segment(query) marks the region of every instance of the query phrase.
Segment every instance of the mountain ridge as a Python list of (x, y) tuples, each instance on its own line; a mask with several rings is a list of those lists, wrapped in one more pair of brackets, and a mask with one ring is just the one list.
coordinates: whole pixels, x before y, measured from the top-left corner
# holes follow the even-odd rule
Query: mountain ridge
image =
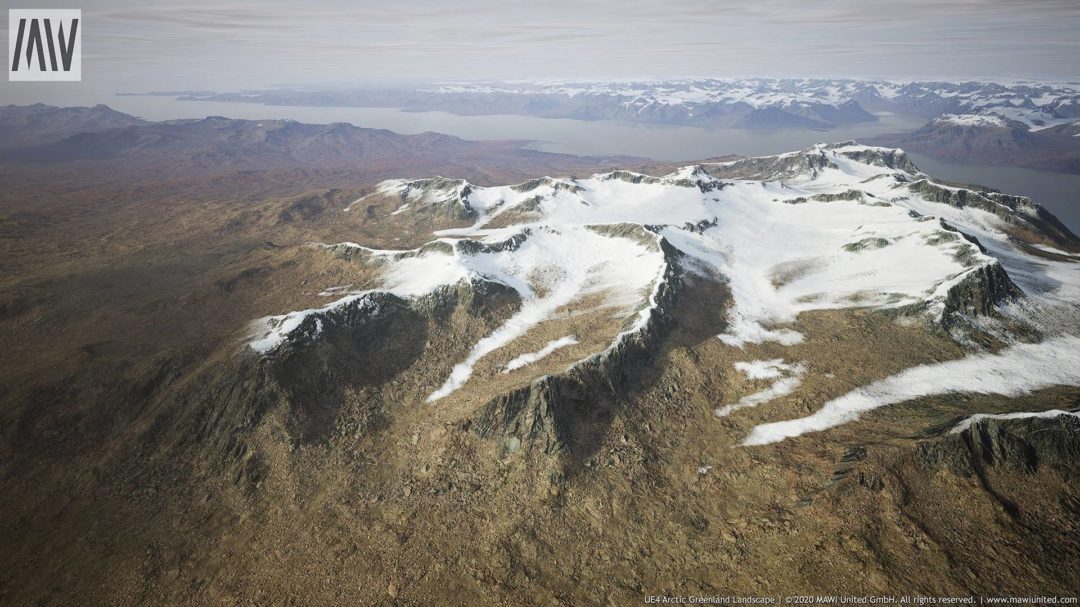
[[(537, 238), (560, 238), (572, 223), (602, 234), (614, 228), (623, 238), (634, 225), (656, 239), (664, 253), (664, 276), (641, 279), (654, 285), (651, 298), (630, 309), (624, 328), (613, 342), (567, 367), (573, 376), (578, 365), (619, 348), (626, 335), (634, 335), (637, 351), (648, 351), (654, 324), (669, 315), (670, 297), (677, 297), (680, 274), (720, 271), (730, 281), (741, 272), (703, 237), (724, 227), (722, 200), (735, 205), (748, 196), (759, 205), (796, 209), (815, 207), (828, 223), (829, 209), (864, 207), (866, 218), (843, 248), (856, 257), (866, 250), (893, 246), (911, 239), (911, 234), (889, 236), (866, 226), (872, 215), (900, 210), (912, 229), (927, 225), (932, 210), (945, 215), (919, 237), (932, 247), (945, 246), (956, 268), (923, 287), (923, 295), (881, 292), (857, 282), (818, 304), (821, 294), (806, 295), (805, 308), (847, 306), (879, 308), (900, 316), (923, 317), (967, 345), (1037, 339), (1048, 327), (1033, 327), (1027, 313), (1003, 312), (1046, 290), (1040, 281), (1027, 277), (1023, 288), (1014, 283), (1003, 263), (1045, 245), (1080, 253), (1080, 240), (1031, 200), (934, 185), (899, 151), (847, 143), (813, 148), (788, 155), (688, 166), (660, 178), (620, 170), (583, 179), (545, 178), (502, 188), (472, 186), (463, 180), (386, 181), (367, 197), (380, 196), (397, 201), (391, 215), (436, 213), (474, 225), (434, 232), (446, 250), (427, 247), (399, 252), (359, 248), (360, 253), (380, 260), (377, 270), (389, 277), (388, 292), (400, 297), (415, 297), (445, 282), (446, 287), (465, 277), (495, 282), (518, 292), (523, 307), (504, 326), (514, 328), (506, 339), (496, 330), (462, 374), (428, 399), (440, 400), (469, 381), (473, 364), (539, 326), (557, 308), (551, 307), (538, 318), (525, 313), (534, 291), (544, 292), (554, 286), (529, 286), (530, 274), (503, 274), (480, 259), (505, 259), (508, 264)], [(485, 436), (502, 427), (520, 442), (535, 435), (537, 423), (549, 428), (570, 427), (550, 412), (564, 408), (552, 394), (571, 392), (557, 376), (544, 375), (529, 386), (490, 401), (478, 427)], [(321, 309), (296, 312), (259, 321), (252, 347), (268, 357), (300, 326), (323, 326), (327, 314), (378, 292), (378, 288), (349, 295)], [(722, 340), (738, 347), (763, 340), (797, 344), (801, 336), (774, 323), (792, 313), (776, 311), (760, 317), (737, 312)], [(685, 201), (662, 211), (635, 203), (607, 208), (603, 192), (615, 192), (623, 200), (654, 196), (647, 188), (660, 188), (668, 199)], [(820, 262), (812, 258), (772, 259), (769, 274), (816, 266), (815, 281), (825, 280)], [(771, 203), (754, 192), (758, 183), (747, 179), (767, 178), (780, 186), (766, 189)], [(544, 439), (547, 452), (568, 441), (566, 436), (547, 434)], [(612, 367), (601, 362), (603, 383), (626, 383), (626, 379), (612, 380)], [(593, 252), (572, 264), (596, 264), (604, 255)], [(436, 277), (435, 282), (413, 283), (403, 277), (414, 274)], [(525, 402), (532, 428), (519, 436)], [(1058, 295), (1041, 305), (1069, 308)], [(736, 291), (751, 289), (752, 277), (730, 287)], [(721, 204), (712, 211), (696, 210), (700, 202)], [(807, 270), (800, 269), (780, 283), (785, 287)], [(754, 291), (756, 301), (776, 297), (767, 291)], [(493, 249), (476, 243), (500, 242), (513, 234), (513, 238)], [(1029, 243), (1025, 249), (1006, 244), (1012, 238)], [(550, 305), (579, 307), (570, 298)], [(983, 245), (987, 239), (998, 242), (992, 250)], [(409, 269), (395, 270), (395, 263), (406, 263)], [(624, 278), (619, 283), (628, 285), (639, 279)], [(841, 274), (833, 288), (843, 289)], [(573, 251), (569, 241), (557, 246)], [(310, 329), (302, 339), (316, 339)], [(753, 307), (745, 295), (741, 305)]]
[(1064, 83), (1006, 83), (971, 81), (955, 82), (785, 78), (700, 78), (676, 80), (562, 81), (467, 83), (447, 83), (411, 89), (360, 89), (333, 91), (281, 90), (228, 93), (159, 93), (185, 100), (229, 101), (286, 105), (399, 107), (412, 111), (446, 111), (466, 115), (510, 113), (553, 118), (598, 119), (753, 128), (781, 128), (795, 126), (820, 129), (877, 120), (870, 112), (890, 111), (930, 118), (946, 113), (997, 111), (1037, 129), (1080, 120), (1080, 85)]

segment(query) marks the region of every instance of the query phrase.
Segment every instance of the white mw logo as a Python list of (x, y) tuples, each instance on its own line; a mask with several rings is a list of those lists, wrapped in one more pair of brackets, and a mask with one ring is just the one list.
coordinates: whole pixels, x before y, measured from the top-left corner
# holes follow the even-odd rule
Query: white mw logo
[(81, 40), (81, 9), (9, 9), (9, 81), (81, 81), (81, 61), (82, 57)]

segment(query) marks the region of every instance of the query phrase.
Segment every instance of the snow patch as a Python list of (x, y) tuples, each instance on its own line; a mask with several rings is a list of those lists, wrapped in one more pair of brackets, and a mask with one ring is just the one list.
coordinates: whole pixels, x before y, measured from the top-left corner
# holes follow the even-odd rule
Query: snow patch
[(949, 431), (950, 433), (957, 434), (969, 429), (973, 424), (985, 419), (1015, 419), (1038, 418), (1053, 418), (1064, 415), (1068, 415), (1080, 418), (1080, 412), (1067, 411), (1054, 409), (1046, 411), (1034, 412), (1017, 412), (1002, 414), (976, 414), (969, 417), (962, 421)]
[(775, 399), (792, 393), (801, 383), (806, 370), (805, 362), (786, 364), (781, 358), (771, 360), (759, 360), (747, 362), (736, 362), (734, 366), (738, 370), (744, 373), (748, 379), (777, 379), (769, 387), (764, 390), (743, 397), (736, 403), (717, 408), (713, 413), (718, 417), (725, 417), (738, 410), (763, 404)]
[(998, 394), (1010, 397), (1017, 397), (1039, 389), (1056, 385), (1080, 386), (1080, 338), (1069, 335), (1051, 338), (1041, 343), (1015, 345), (995, 354), (983, 354), (948, 362), (913, 367), (883, 380), (860, 387), (840, 397), (827, 402), (818, 412), (802, 418), (760, 425), (754, 428), (743, 445), (764, 445), (811, 432), (817, 432), (856, 420), (863, 413), (885, 406), (923, 397), (952, 393)]
[(550, 341), (538, 351), (520, 355), (507, 363), (503, 372), (507, 373), (511, 371), (538, 361), (548, 356), (558, 349), (566, 346), (578, 344), (580, 342), (573, 336), (566, 336), (564, 337)]

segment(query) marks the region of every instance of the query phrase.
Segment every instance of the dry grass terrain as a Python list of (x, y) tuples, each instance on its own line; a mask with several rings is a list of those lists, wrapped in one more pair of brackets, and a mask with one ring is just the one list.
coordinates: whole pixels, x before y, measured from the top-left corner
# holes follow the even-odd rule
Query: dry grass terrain
[[(686, 274), (673, 319), (655, 350), (627, 371), (627, 382), (575, 395), (562, 448), (476, 431), (485, 403), (610, 341), (622, 322), (605, 314), (562, 311), (515, 346), (524, 353), (566, 333), (582, 339), (526, 371), (498, 371), (518, 350), (487, 359), (475, 371), (479, 381), (434, 404), (423, 402), (470, 346), (518, 308), (517, 296), (462, 286), (419, 307), (397, 304), (357, 342), (347, 331), (267, 366), (242, 345), (251, 319), (324, 304), (330, 286), (371, 284), (372, 268), (308, 243), (352, 241), (375, 247), (406, 248), (424, 244), (436, 224), (390, 215), (396, 201), (380, 199), (343, 211), (383, 177), (441, 173), (482, 183), (513, 183), (541, 173), (585, 173), (606, 168), (607, 162), (545, 154), (503, 159), (494, 170), (476, 150), (469, 162), (422, 157), (413, 164), (231, 171), (163, 176), (126, 172), (120, 160), (0, 167), (0, 428), (0, 603), (14, 605), (271, 605), (380, 604), (631, 605), (657, 594), (780, 594), (1074, 595), (1080, 586), (1080, 485), (1076, 481), (1080, 431), (1074, 418), (997, 424), (991, 437), (946, 434), (968, 412), (1078, 408), (1080, 390), (1053, 388), (1018, 399), (958, 395), (919, 400), (878, 410), (855, 423), (763, 447), (738, 446), (754, 424), (810, 413), (830, 398), (913, 365), (963, 357), (959, 345), (931, 329), (860, 309), (802, 314), (794, 326), (807, 337), (799, 346), (749, 345), (743, 351), (720, 342), (730, 298), (723, 281)], [(719, 420), (713, 410), (763, 386), (733, 371), (733, 362), (769, 358), (816, 361), (798, 390), (766, 405)], [(669, 166), (631, 166), (662, 174)]]

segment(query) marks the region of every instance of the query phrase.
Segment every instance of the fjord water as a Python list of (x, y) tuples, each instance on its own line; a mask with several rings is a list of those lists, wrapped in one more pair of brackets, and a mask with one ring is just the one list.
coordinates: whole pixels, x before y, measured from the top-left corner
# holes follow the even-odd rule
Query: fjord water
[[(821, 131), (806, 129), (755, 130), (723, 129), (668, 125), (538, 118), (512, 115), (462, 116), (441, 112), (409, 112), (391, 108), (273, 106), (253, 103), (185, 101), (163, 96), (116, 96), (105, 101), (115, 109), (151, 120), (198, 118), (215, 115), (244, 119), (288, 119), (317, 124), (344, 122), (363, 127), (388, 129), (405, 135), (431, 131), (477, 140), (532, 140), (531, 148), (543, 151), (590, 156), (636, 156), (668, 161), (690, 161), (733, 154), (753, 156), (778, 154), (803, 149), (816, 143), (856, 140), (882, 134), (914, 130), (925, 124), (923, 119), (882, 112), (877, 122)], [(986, 185), (1007, 193), (1028, 196), (1047, 207), (1075, 232), (1080, 231), (1080, 176), (1014, 167), (995, 167), (949, 163), (918, 154), (910, 154), (917, 166), (935, 177), (953, 181)]]
[(693, 161), (726, 154), (769, 155), (798, 150), (822, 141), (844, 141), (917, 128), (926, 121), (889, 113), (879, 115), (879, 121), (824, 131), (805, 129), (783, 129), (772, 131), (741, 129), (719, 129), (671, 125), (541, 118), (513, 115), (462, 116), (443, 112), (410, 112), (392, 108), (275, 106), (252, 103), (202, 101), (182, 101), (172, 97), (118, 96), (108, 102), (114, 109), (151, 120), (204, 117), (214, 115), (243, 119), (289, 119), (316, 124), (346, 122), (361, 127), (386, 129), (403, 134), (437, 132), (474, 140), (530, 140), (535, 149), (549, 152), (594, 156), (633, 156), (668, 161)]

